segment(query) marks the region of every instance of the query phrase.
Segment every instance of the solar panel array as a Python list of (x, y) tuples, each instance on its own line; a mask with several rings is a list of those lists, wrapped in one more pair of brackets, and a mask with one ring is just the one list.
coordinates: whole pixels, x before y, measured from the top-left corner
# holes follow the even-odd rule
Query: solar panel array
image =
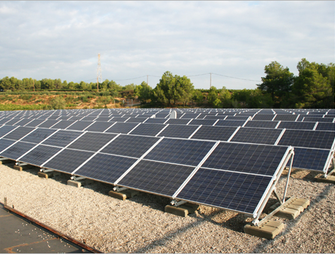
[[(169, 119), (171, 110), (163, 109), (100, 109), (94, 110), (19, 111), (15, 112), (0, 112), (0, 156), (38, 166), (142, 191), (179, 199), (247, 213), (258, 217), (278, 177), (293, 153), (293, 145), (295, 154), (293, 167), (322, 171), (327, 173), (334, 150), (334, 110), (309, 111), (295, 110), (213, 109), (203, 109), (177, 110), (177, 119)], [(305, 121), (316, 118), (321, 121)], [(323, 117), (331, 120), (322, 121)]]

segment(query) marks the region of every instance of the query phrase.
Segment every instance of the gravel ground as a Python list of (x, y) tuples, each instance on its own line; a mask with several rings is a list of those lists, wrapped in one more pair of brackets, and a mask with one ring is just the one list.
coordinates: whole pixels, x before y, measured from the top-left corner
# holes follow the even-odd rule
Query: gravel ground
[[(289, 188), (287, 196), (309, 199), (311, 204), (294, 220), (275, 218), (282, 221), (285, 225), (285, 230), (273, 240), (268, 240), (243, 233), (243, 226), (251, 219), (246, 215), (205, 206), (200, 206), (198, 211), (186, 217), (181, 217), (163, 212), (164, 208), (170, 201), (166, 198), (142, 193), (128, 200), (123, 201), (107, 196), (108, 191), (113, 188), (105, 183), (92, 182), (80, 188), (65, 185), (70, 175), (61, 174), (50, 179), (38, 178), (38, 168), (26, 167), (23, 172), (13, 169), (13, 162), (5, 165), (0, 165), (0, 201), (7, 197), (8, 205), (14, 205), (17, 210), (52, 227), (57, 230), (104, 252), (130, 252), (171, 253), (175, 252), (190, 253), (315, 253), (335, 253), (334, 224), (335, 184), (315, 182), (314, 178), (318, 173), (306, 171), (296, 170), (291, 175)], [(278, 184), (278, 192), (281, 192), (287, 180), (284, 175)]]

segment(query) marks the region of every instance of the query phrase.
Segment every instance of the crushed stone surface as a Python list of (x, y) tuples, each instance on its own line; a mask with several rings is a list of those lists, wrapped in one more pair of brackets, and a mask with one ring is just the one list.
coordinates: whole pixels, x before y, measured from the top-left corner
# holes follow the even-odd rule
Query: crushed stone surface
[[(77, 188), (66, 184), (70, 175), (62, 174), (48, 179), (37, 177), (38, 168), (28, 167), (22, 171), (14, 170), (11, 164), (0, 165), (0, 202), (6, 197), (8, 205), (29, 216), (59, 231), (103, 252), (170, 253), (311, 253), (335, 253), (334, 227), (335, 195), (335, 185), (331, 183), (315, 182), (316, 172), (297, 170), (293, 171), (289, 180), (288, 197), (306, 198), (310, 200), (310, 206), (306, 209), (295, 219), (291, 220), (274, 217), (284, 223), (285, 228), (273, 241), (243, 233), (243, 227), (253, 219), (248, 215), (201, 205), (195, 213), (185, 217), (181, 217), (164, 212), (164, 207), (171, 201), (167, 198), (145, 193), (140, 193), (136, 196), (123, 201), (108, 196), (108, 192), (112, 190), (112, 186), (104, 183), (89, 181), (83, 187)], [(287, 176), (283, 174), (277, 186), (277, 192), (282, 193), (285, 187)]]

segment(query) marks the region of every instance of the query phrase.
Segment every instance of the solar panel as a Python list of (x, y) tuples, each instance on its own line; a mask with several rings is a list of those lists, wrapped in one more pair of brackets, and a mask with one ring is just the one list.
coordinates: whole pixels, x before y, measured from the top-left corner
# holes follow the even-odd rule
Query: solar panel
[(106, 153), (116, 155), (120, 155), (139, 158), (140, 157), (152, 146), (160, 139), (153, 137), (135, 136), (125, 135), (121, 135), (118, 137), (108, 145), (100, 152), (102, 153)]
[(185, 125), (189, 122), (190, 122), (191, 119), (170, 119), (165, 123), (170, 124), (176, 124)]
[(147, 118), (139, 117), (136, 118), (132, 117), (126, 121), (128, 122), (126, 123), (140, 123), (144, 122)]
[(198, 164), (204, 157), (213, 146), (214, 142), (199, 141), (191, 140), (186, 140), (172, 139), (164, 138), (155, 148), (151, 150), (151, 152), (146, 155), (145, 159), (158, 161), (165, 162), (175, 163), (187, 165), (197, 166)]
[(59, 171), (70, 173), (72, 172), (90, 157), (93, 155), (93, 152), (82, 151), (67, 149), (65, 149), (62, 151), (54, 157), (44, 165), (42, 165), (43, 167), (56, 170)]
[(267, 145), (261, 145), (245, 144), (225, 142), (226, 143), (220, 143), (203, 165), (204, 168), (217, 169), (257, 174), (266, 175), (272, 176), (277, 168), (288, 147), (271, 146)]
[(35, 129), (34, 131), (30, 133), (22, 139), (22, 141), (34, 143), (36, 144), (41, 142), (55, 132), (57, 130), (46, 129), (38, 128), (40, 129)]
[(220, 120), (214, 125), (217, 126), (231, 126), (235, 127), (242, 126), (245, 122), (246, 121), (234, 120)]
[(334, 141), (335, 133), (335, 132), (325, 131), (319, 131), (299, 130), (286, 130), (279, 142), (278, 145), (291, 145), (295, 147), (304, 147), (321, 148), (330, 149), (332, 146)]
[(92, 122), (86, 121), (79, 121), (75, 123), (68, 127), (67, 129), (72, 130), (79, 130), (79, 131), (83, 130), (88, 127), (88, 126), (92, 124)]
[(28, 153), (19, 159), (19, 161), (27, 163), (32, 165), (39, 166), (40, 166), (63, 148), (47, 146), (43, 145), (38, 145), (38, 146)]
[(159, 136), (171, 137), (188, 138), (198, 127), (198, 126), (180, 125), (168, 125), (162, 132), (157, 135)]
[[(15, 142), (14, 140), (0, 139), (0, 152), (2, 151), (11, 145)], [(1, 152), (0, 155), (1, 157)]]
[(268, 128), (275, 128), (277, 126), (278, 122), (279, 121), (269, 121), (255, 120), (251, 120), (253, 121), (248, 121), (245, 126), (245, 127)]
[(36, 120), (33, 120), (25, 125), (27, 127), (36, 127), (41, 124), (44, 120), (34, 119)]
[(285, 120), (286, 121), (295, 121), (297, 119), (298, 115), (284, 114), (282, 115), (276, 115), (276, 118), (275, 116), (274, 120), (279, 121)]
[(16, 125), (23, 126), (33, 120), (29, 119), (21, 119), (21, 120), (15, 123), (14, 125)]
[(56, 124), (52, 126), (51, 127), (51, 128), (60, 129), (65, 129), (69, 126), (75, 122), (75, 121), (66, 120), (62, 120)]
[(86, 131), (90, 131), (103, 132), (108, 129), (108, 128), (114, 124), (114, 122), (95, 122), (87, 128)]
[(157, 124), (161, 123), (162, 124), (168, 120), (164, 118), (150, 118), (144, 123), (153, 123)]
[(218, 120), (212, 119), (192, 119), (192, 121), (188, 124), (191, 125), (204, 125), (211, 126)]
[(34, 130), (33, 128), (29, 127), (19, 127), (17, 128), (11, 132), (6, 135), (2, 136), (8, 139), (18, 140), (25, 136), (29, 133)]
[(129, 132), (139, 124), (137, 123), (121, 123), (117, 122), (111, 127), (107, 130), (105, 132), (119, 133), (123, 133), (125, 134)]
[(22, 119), (19, 118), (15, 118), (11, 120), (6, 122), (7, 125), (14, 125)]
[(61, 147), (65, 147), (66, 146), (77, 138), (83, 133), (81, 132), (73, 131), (59, 130), (58, 132), (51, 136), (46, 140), (42, 144), (57, 146)]
[(49, 119), (39, 125), (38, 127), (49, 128), (54, 125), (58, 122), (60, 121), (58, 120), (53, 119)]
[(277, 140), (282, 130), (274, 129), (269, 129), (261, 128), (263, 129), (257, 128), (250, 128), (246, 127), (244, 128), (240, 128), (231, 140), (231, 141), (238, 142), (250, 143), (263, 144), (275, 144), (276, 140)]
[(36, 144), (22, 142), (18, 142), (13, 145), (0, 153), (1, 156), (11, 159), (16, 160), (36, 145)]
[(267, 176), (260, 176), (236, 173), (217, 170), (200, 168), (197, 172), (180, 193), (177, 197), (178, 198), (208, 205), (252, 214), (255, 210), (271, 180), (271, 177)]
[(5, 126), (0, 127), (0, 138), (2, 137), (14, 129), (18, 127), (15, 126), (7, 125), (3, 125)]
[(166, 127), (166, 125), (160, 124), (150, 124), (144, 123), (142, 124), (141, 124), (131, 131), (130, 134), (142, 135), (155, 136), (165, 127)]
[(301, 120), (305, 121), (303, 122), (307, 121), (322, 122), (333, 122), (333, 118), (329, 117), (328, 118), (316, 117), (310, 116), (312, 117), (306, 116), (304, 116)]
[(193, 167), (169, 164), (144, 160), (138, 163), (119, 183), (120, 185), (133, 188), (144, 191), (168, 196), (172, 196), (175, 192), (194, 169)]
[(267, 115), (263, 114), (256, 114), (253, 118), (253, 120), (267, 120), (271, 121), (274, 117), (276, 115), (272, 114)]
[(109, 183), (113, 183), (131, 166), (136, 162), (136, 159), (125, 157), (115, 156), (107, 154), (100, 154), (98, 153), (91, 159), (75, 172), (75, 174), (86, 177)]
[(294, 150), (295, 154), (293, 163), (293, 167), (296, 168), (312, 170), (323, 171), (327, 161), (330, 151), (328, 150), (315, 149), (305, 148), (295, 148)]
[(335, 123), (329, 123), (323, 122), (319, 122), (316, 128), (316, 130), (322, 130), (335, 131)]
[(315, 123), (313, 122), (281, 122), (278, 127), (278, 128), (295, 129), (306, 129), (313, 130)]
[(79, 138), (73, 143), (69, 146), (67, 147), (70, 148), (83, 150), (92, 151), (97, 151), (100, 149), (111, 140), (115, 137), (116, 137), (116, 134), (98, 133), (93, 133), (87, 132)]
[(195, 139), (214, 140), (227, 141), (234, 132), (235, 132), (236, 128), (237, 127), (229, 127), (211, 126), (202, 126), (201, 128), (197, 130), (197, 131), (191, 138), (191, 139)]

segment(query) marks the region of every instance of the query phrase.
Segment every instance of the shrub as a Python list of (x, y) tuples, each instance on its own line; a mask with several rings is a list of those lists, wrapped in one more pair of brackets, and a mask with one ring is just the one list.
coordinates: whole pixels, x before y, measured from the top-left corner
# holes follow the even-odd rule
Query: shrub
[(50, 105), (52, 109), (64, 109), (66, 105), (66, 102), (64, 98), (60, 96), (58, 96), (54, 97), (54, 98), (50, 100)]

